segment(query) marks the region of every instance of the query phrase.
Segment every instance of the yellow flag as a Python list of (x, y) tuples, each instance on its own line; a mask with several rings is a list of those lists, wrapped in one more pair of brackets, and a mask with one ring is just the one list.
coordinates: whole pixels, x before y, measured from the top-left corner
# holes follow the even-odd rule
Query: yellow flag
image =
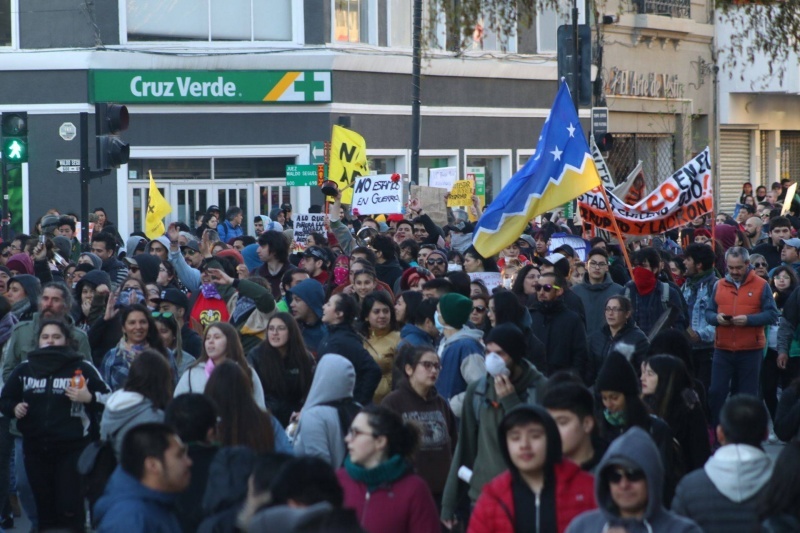
[(342, 194), (342, 203), (351, 205), (353, 192), (352, 186), (356, 177), (368, 174), (368, 168), (366, 150), (366, 144), (364, 138), (356, 132), (334, 124), (332, 134), (328, 178), (337, 183)]
[(149, 171), (149, 178), (150, 184), (145, 225), (145, 233), (150, 240), (165, 235), (165, 228), (163, 220), (172, 210), (171, 206), (164, 198), (158, 189), (152, 175), (152, 171)]

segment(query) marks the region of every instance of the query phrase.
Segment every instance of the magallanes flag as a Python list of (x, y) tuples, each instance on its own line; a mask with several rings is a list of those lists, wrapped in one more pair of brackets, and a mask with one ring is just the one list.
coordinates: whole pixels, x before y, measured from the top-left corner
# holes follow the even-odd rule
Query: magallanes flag
[(558, 207), (601, 184), (600, 178), (566, 83), (562, 81), (553, 106), (541, 132), (535, 154), (510, 180), (494, 199), (479, 220), (475, 228), (473, 243), (477, 251), (485, 257), (492, 256), (517, 240), (532, 218)]

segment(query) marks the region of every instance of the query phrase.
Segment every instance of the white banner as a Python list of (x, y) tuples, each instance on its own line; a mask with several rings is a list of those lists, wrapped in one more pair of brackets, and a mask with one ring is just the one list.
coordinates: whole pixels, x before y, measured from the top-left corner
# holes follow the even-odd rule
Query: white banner
[(457, 167), (447, 167), (443, 168), (429, 169), (429, 186), (439, 188), (450, 190), (455, 182), (458, 178), (458, 171)]
[(487, 288), (490, 294), (494, 288), (500, 286), (502, 283), (502, 278), (500, 272), (474, 272), (469, 274), (471, 280), (481, 279)]
[(402, 213), (402, 185), (399, 174), (379, 175), (358, 177), (354, 186), (352, 209), (354, 215), (393, 214)]
[(300, 249), (305, 249), (307, 237), (312, 233), (321, 233), (324, 237), (327, 233), (325, 226), (325, 214), (294, 214), (293, 219), (294, 226), (293, 233), (293, 238), (294, 242), (300, 245)]

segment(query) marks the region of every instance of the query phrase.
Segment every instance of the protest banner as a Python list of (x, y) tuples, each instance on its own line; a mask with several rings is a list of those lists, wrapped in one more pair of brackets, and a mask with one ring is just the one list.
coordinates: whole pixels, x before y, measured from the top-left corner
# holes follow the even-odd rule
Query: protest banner
[(325, 214), (295, 214), (293, 217), (294, 226), (293, 237), (294, 242), (298, 245), (294, 248), (305, 249), (307, 238), (311, 233), (320, 233), (326, 236), (327, 232), (325, 225)]
[(357, 178), (354, 187), (352, 209), (353, 215), (391, 214), (402, 213), (402, 185), (399, 174), (385, 174), (365, 176)]
[(502, 275), (498, 272), (473, 272), (469, 274), (470, 279), (473, 280), (480, 279), (486, 286), (490, 294), (493, 289), (497, 287), (502, 285)]
[[(654, 190), (635, 205), (627, 205), (611, 192), (607, 193), (613, 213), (622, 233), (630, 235), (649, 235), (658, 234), (686, 224), (695, 218), (713, 211), (713, 182), (711, 174), (711, 161), (709, 148), (707, 148), (665, 180)], [(578, 201), (581, 217), (598, 228), (609, 230), (613, 224), (601, 190), (597, 188), (578, 197)]]
[(614, 189), (615, 185), (611, 172), (599, 148), (597, 146), (593, 134), (590, 138), (590, 146), (594, 162), (601, 180), (607, 191), (611, 191)]
[(412, 185), (410, 189), (410, 198), (418, 198), (422, 211), (429, 216), (434, 223), (441, 227), (448, 225), (445, 196), (447, 191), (440, 188)]
[(458, 178), (458, 171), (457, 167), (446, 167), (442, 168), (433, 168), (429, 170), (429, 186), (432, 187), (445, 189), (449, 191)]
[(447, 207), (468, 206), (472, 206), (472, 197), (473, 193), (472, 190), (473, 182), (470, 180), (461, 180), (454, 183), (447, 200)]
[(569, 245), (577, 254), (581, 261), (587, 261), (587, 254), (590, 248), (588, 242), (584, 239), (578, 236), (565, 233), (556, 233), (551, 236), (549, 243), (549, 253), (553, 253), (553, 251), (563, 245)]

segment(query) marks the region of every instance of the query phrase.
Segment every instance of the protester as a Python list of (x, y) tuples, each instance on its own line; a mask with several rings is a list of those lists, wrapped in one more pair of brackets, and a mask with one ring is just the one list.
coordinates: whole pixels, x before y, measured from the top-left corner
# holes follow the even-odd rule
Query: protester
[(373, 402), (379, 404), (392, 389), (392, 372), (395, 355), (400, 339), (400, 333), (395, 316), (394, 308), (388, 295), (382, 292), (373, 292), (367, 296), (362, 303), (359, 321), (361, 328), (361, 333), (364, 337), (364, 347), (368, 351), (380, 368), (382, 376), (374, 395)]
[(800, 441), (793, 441), (783, 449), (777, 459), (770, 479), (763, 489), (758, 510), (761, 523), (761, 531), (765, 533), (790, 533), (800, 530), (800, 485), (798, 485), (796, 475), (800, 466)]
[(586, 315), (585, 326), (587, 337), (591, 337), (594, 332), (602, 328), (605, 315), (604, 311), (608, 298), (623, 292), (623, 287), (613, 282), (609, 273), (609, 266), (610, 262), (608, 254), (604, 249), (594, 248), (587, 253), (586, 274), (581, 278), (582, 283), (573, 286), (572, 291), (581, 298)]
[(586, 382), (590, 384), (594, 383), (600, 370), (610, 353), (615, 350), (620, 350), (620, 346), (627, 346), (621, 350), (631, 353), (631, 361), (634, 367), (638, 367), (644, 359), (649, 349), (649, 343), (646, 335), (638, 327), (632, 319), (632, 305), (629, 299), (621, 295), (609, 297), (605, 305), (604, 325), (588, 338), (589, 356), (587, 365)]

